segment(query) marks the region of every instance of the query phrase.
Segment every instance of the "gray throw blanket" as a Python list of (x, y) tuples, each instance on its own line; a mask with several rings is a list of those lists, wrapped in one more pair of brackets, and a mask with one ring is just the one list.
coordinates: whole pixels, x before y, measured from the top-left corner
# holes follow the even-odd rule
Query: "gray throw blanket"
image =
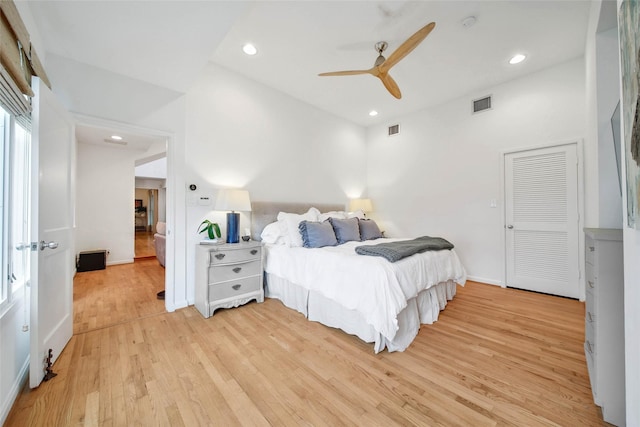
[(454, 248), (453, 244), (442, 238), (426, 236), (422, 236), (412, 240), (391, 242), (387, 242), (374, 245), (356, 246), (355, 252), (361, 255), (380, 256), (385, 258), (390, 262), (394, 262), (417, 253), (421, 253), (426, 251), (449, 250)]

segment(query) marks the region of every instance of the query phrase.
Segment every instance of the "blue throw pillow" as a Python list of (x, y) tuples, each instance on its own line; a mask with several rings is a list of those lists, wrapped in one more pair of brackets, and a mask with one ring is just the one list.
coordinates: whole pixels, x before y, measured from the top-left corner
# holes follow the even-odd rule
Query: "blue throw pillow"
[(315, 222), (304, 220), (300, 222), (299, 227), (298, 227), (302, 237), (303, 247), (308, 248), (317, 248), (327, 246), (334, 246), (338, 243), (332, 226), (329, 221), (319, 222)]
[(378, 226), (375, 221), (371, 220), (367, 220), (359, 219), (360, 236), (362, 241), (375, 239), (383, 237), (381, 232)]
[(329, 218), (339, 245), (350, 241), (360, 241), (360, 232), (357, 217), (347, 219)]

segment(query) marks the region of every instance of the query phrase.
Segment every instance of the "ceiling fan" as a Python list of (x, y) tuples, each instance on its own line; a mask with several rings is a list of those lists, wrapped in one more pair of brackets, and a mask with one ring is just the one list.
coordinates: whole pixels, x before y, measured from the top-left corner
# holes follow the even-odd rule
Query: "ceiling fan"
[(419, 30), (404, 42), (386, 59), (382, 54), (388, 46), (387, 42), (382, 41), (375, 44), (375, 48), (379, 55), (376, 60), (373, 67), (367, 70), (357, 70), (330, 72), (318, 74), (320, 76), (341, 76), (352, 75), (369, 74), (379, 78), (390, 93), (399, 100), (402, 97), (401, 92), (396, 82), (388, 73), (390, 69), (419, 45), (429, 34), (435, 27), (435, 22), (431, 22)]

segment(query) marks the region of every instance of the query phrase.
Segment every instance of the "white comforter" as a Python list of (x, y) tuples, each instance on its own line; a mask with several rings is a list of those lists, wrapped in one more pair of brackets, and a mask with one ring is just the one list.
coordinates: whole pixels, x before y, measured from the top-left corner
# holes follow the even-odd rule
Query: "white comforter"
[(391, 342), (398, 329), (397, 315), (406, 307), (408, 300), (417, 296), (419, 292), (450, 279), (463, 286), (466, 280), (466, 273), (454, 250), (430, 251), (408, 257), (394, 263), (389, 262), (381, 257), (358, 255), (355, 251), (356, 246), (384, 242), (397, 241), (405, 239), (378, 239), (366, 242), (350, 242), (337, 246), (313, 249), (275, 245), (266, 245), (267, 251), (265, 266), (266, 271), (326, 297), (349, 309), (358, 311), (371, 326)]

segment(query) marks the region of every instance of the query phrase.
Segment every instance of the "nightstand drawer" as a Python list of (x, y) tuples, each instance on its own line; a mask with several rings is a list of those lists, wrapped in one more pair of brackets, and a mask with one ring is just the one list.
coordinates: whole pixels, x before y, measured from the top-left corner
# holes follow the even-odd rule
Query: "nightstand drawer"
[(261, 287), (261, 276), (255, 276), (231, 281), (224, 283), (215, 284), (209, 285), (209, 300), (212, 301), (235, 297), (247, 293), (259, 291)]
[(261, 254), (261, 248), (257, 247), (250, 247), (246, 248), (230, 249), (225, 248), (225, 250), (217, 251), (210, 251), (210, 264), (212, 265), (232, 263), (236, 263), (244, 261), (260, 260)]
[(586, 278), (586, 291), (591, 293), (594, 294), (595, 292), (597, 282), (596, 277), (593, 266), (587, 263), (586, 266), (585, 272)]
[(209, 278), (210, 284), (224, 282), (231, 280), (245, 278), (249, 276), (253, 276), (260, 275), (262, 272), (261, 262), (257, 259), (256, 261), (236, 263), (235, 264), (215, 265), (209, 268)]
[(596, 252), (595, 242), (591, 239), (587, 238), (585, 244), (585, 258), (586, 262), (592, 265), (594, 265), (595, 261), (595, 250)]
[(586, 297), (585, 304), (585, 317), (587, 321), (594, 323), (596, 320), (597, 313), (596, 302), (594, 296), (589, 292)]

